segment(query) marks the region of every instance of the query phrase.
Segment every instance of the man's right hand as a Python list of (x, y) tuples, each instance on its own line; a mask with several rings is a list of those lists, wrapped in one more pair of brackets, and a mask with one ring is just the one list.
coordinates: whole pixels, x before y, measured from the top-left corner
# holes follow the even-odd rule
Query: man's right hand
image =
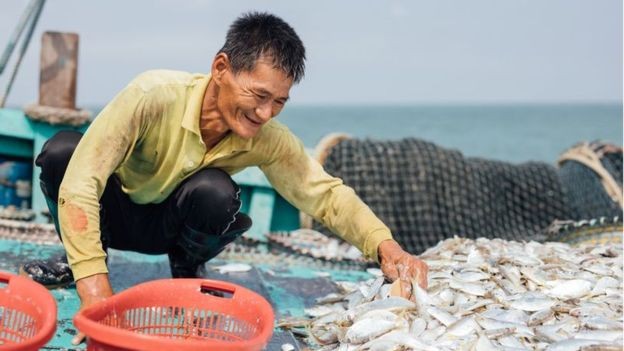
[[(76, 289), (81, 302), (81, 310), (89, 306), (105, 299), (113, 295), (113, 291), (107, 273), (101, 273), (80, 279), (76, 283)], [(72, 340), (72, 345), (78, 345), (84, 340), (85, 336), (83, 333), (78, 333)]]

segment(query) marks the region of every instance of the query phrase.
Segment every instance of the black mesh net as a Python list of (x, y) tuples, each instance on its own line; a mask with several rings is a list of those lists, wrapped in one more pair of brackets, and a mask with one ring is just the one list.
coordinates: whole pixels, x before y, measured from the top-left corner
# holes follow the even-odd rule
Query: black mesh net
[[(323, 165), (330, 174), (342, 178), (346, 184), (354, 188), (357, 193), (391, 230), (396, 240), (407, 250), (417, 254), (445, 239), (456, 235), (469, 238), (485, 237), (512, 240), (526, 240), (540, 233), (556, 219), (579, 219), (590, 214), (594, 217), (618, 215), (622, 210), (604, 192), (603, 187), (588, 187), (586, 183), (600, 183), (596, 174), (589, 170), (579, 170), (575, 162), (566, 162), (560, 173), (554, 166), (539, 162), (516, 164), (463, 156), (461, 152), (441, 147), (426, 141), (411, 138), (398, 141), (344, 140), (332, 148)], [(329, 234), (319, 223), (315, 223), (313, 228)], [(620, 181), (622, 165), (620, 152), (619, 159)]]

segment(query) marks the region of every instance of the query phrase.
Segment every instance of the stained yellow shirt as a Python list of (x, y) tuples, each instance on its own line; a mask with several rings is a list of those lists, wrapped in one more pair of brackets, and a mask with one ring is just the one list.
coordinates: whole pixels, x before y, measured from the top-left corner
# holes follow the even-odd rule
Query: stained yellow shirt
[(104, 108), (90, 126), (78, 145), (69, 163), (59, 191), (59, 216), (61, 233), (75, 280), (95, 274), (108, 272), (100, 239), (99, 202), (109, 177), (114, 173), (121, 181), (123, 190), (134, 203), (142, 204), (163, 202), (187, 177), (206, 167), (219, 168), (233, 174), (251, 166), (258, 166), (264, 173), (276, 191), (297, 208), (318, 220), (344, 239), (358, 248), (368, 257), (377, 260), (377, 248), (381, 241), (392, 238), (390, 231), (342, 180), (328, 175), (319, 163), (308, 155), (301, 141), (279, 122), (272, 120), (264, 125), (254, 138), (244, 139), (232, 133), (228, 134), (218, 145), (207, 151), (200, 134), (199, 119), (203, 96), (211, 76), (175, 71), (158, 70), (145, 72), (137, 77)]

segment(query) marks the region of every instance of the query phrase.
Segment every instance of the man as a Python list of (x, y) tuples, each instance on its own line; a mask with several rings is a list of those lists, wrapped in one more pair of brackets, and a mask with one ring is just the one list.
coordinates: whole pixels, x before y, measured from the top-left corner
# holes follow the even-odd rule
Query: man
[[(390, 231), (340, 179), (329, 176), (318, 163), (307, 155), (301, 142), (284, 126), (273, 120), (288, 101), (291, 86), (300, 81), (304, 73), (305, 49), (294, 30), (278, 17), (263, 13), (250, 13), (238, 18), (229, 29), (225, 44), (213, 60), (210, 76), (170, 71), (149, 71), (136, 78), (106, 106), (83, 136), (70, 132), (59, 133), (47, 142), (35, 163), (42, 168), (41, 184), (61, 236), (83, 308), (112, 295), (105, 258), (108, 247), (151, 254), (168, 253), (172, 277), (197, 277), (198, 269), (251, 226), (251, 219), (240, 211), (239, 187), (229, 175), (250, 166), (258, 166), (280, 194), (298, 208), (319, 220), (379, 263), (389, 280), (401, 279), (406, 298), (411, 294), (410, 280), (416, 277), (425, 288), (427, 268), (424, 262), (404, 251), (392, 238)], [(26, 265), (24, 271), (32, 276), (37, 267)], [(62, 267), (53, 274), (63, 274)]]

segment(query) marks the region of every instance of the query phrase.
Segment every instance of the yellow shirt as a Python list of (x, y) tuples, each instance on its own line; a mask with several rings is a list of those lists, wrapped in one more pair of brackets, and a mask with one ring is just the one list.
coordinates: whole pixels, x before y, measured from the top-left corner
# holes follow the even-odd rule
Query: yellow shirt
[(74, 152), (59, 190), (59, 217), (61, 233), (75, 280), (99, 273), (106, 273), (105, 254), (100, 243), (99, 201), (109, 177), (114, 173), (121, 179), (122, 189), (137, 204), (158, 203), (166, 199), (183, 180), (201, 169), (208, 167), (219, 168), (232, 175), (250, 166), (258, 166), (264, 173), (276, 191), (297, 208), (313, 217), (362, 251), (366, 257), (377, 260), (377, 248), (381, 241), (392, 238), (389, 230), (342, 180), (328, 175), (319, 163), (307, 154), (302, 143), (285, 126), (274, 120), (264, 125), (255, 137), (246, 140), (230, 132), (219, 144), (207, 151), (200, 134), (199, 119), (203, 96), (211, 76), (172, 71), (159, 70), (145, 72), (136, 78), (103, 109), (88, 129)]

